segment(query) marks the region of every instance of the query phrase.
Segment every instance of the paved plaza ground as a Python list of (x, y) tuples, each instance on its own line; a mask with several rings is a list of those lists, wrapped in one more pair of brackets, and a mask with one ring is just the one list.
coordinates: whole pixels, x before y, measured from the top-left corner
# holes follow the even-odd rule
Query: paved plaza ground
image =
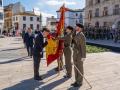
[[(32, 58), (27, 57), (26, 49), (25, 49), (21, 38), (17, 37), (18, 38), (14, 38), (10, 37), (12, 38), (1, 38), (0, 41), (0, 90), (87, 90), (89, 87), (85, 81), (84, 82), (83, 86), (80, 88), (74, 88), (69, 85), (75, 81), (74, 76), (74, 70), (73, 72), (73, 76), (72, 78), (68, 80), (63, 78), (64, 74), (65, 76), (65, 71), (61, 71), (59, 75), (54, 70), (54, 69), (57, 65), (57, 63), (56, 62), (52, 63), (49, 67), (46, 66), (46, 62), (45, 58), (42, 59), (40, 69), (40, 74), (43, 76), (44, 80), (42, 81), (37, 81), (33, 80), (33, 65)], [(120, 55), (119, 53), (111, 52), (102, 52), (104, 53), (99, 53), (87, 54), (87, 58), (85, 62), (84, 63), (84, 68), (85, 76), (92, 86), (93, 88), (90, 90), (120, 90)]]

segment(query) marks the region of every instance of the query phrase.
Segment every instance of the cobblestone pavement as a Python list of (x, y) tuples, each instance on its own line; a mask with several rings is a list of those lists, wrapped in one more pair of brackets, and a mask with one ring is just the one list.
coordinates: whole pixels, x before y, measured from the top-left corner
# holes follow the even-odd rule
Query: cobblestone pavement
[[(84, 80), (84, 82), (83, 86), (80, 88), (74, 88), (69, 85), (74, 82), (74, 70), (73, 72), (73, 76), (72, 78), (68, 80), (63, 78), (64, 74), (65, 76), (65, 72), (64, 70), (59, 73), (61, 74), (56, 73), (54, 70), (54, 69), (57, 65), (57, 63), (56, 62), (52, 63), (48, 68), (46, 65), (46, 61), (44, 57), (41, 61), (40, 72), (44, 79), (43, 81), (37, 81), (33, 80), (33, 65), (32, 58), (27, 57), (27, 54), (25, 49), (23, 47), (25, 46), (22, 44), (22, 40), (19, 38), (6, 38), (1, 40), (0, 41), (3, 41), (5, 42), (1, 44), (1, 42), (0, 43), (0, 67), (0, 90), (85, 90), (89, 88), (89, 87)], [(93, 87), (92, 90), (120, 90), (120, 55), (119, 53), (109, 52), (105, 52), (103, 53), (99, 53), (87, 54), (87, 58), (85, 62), (84, 61), (84, 66), (85, 76)], [(5, 43), (5, 47), (4, 45)]]

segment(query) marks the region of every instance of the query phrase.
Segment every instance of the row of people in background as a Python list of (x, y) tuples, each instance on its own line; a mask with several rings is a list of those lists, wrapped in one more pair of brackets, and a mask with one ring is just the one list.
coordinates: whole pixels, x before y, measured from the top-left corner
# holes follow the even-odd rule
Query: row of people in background
[[(9, 31), (4, 30), (2, 31), (2, 35), (9, 36), (9, 37), (12, 36), (13, 37), (18, 36), (22, 36), (22, 39), (27, 30), (23, 29), (24, 30), (7, 30)], [(40, 31), (35, 30), (34, 32), (35, 34)], [(33, 30), (32, 31), (33, 33)]]
[(28, 28), (27, 32), (23, 31), (22, 34), (23, 41), (26, 47), (28, 53), (29, 54), (27, 55), (32, 57), (33, 53), (33, 49), (34, 41), (34, 34), (32, 33), (32, 29)]
[(114, 29), (107, 27), (85, 27), (85, 32), (84, 32), (86, 36), (87, 39), (91, 39), (98, 40), (96, 39), (105, 40), (112, 40), (116, 43), (120, 38), (120, 28), (118, 29)]
[(37, 35), (41, 34), (41, 31), (35, 30), (37, 31), (32, 32), (34, 31), (30, 28), (26, 29), (28, 30), (23, 30), (21, 35), (25, 46), (27, 50), (28, 54), (28, 56), (32, 57), (33, 55), (33, 47), (35, 43), (35, 39), (37, 36)]
[(8, 30), (9, 31), (4, 30), (2, 33), (2, 35), (6, 36), (10, 36), (14, 37), (18, 35), (16, 33), (18, 32), (14, 30), (11, 32)]
[[(66, 27), (66, 31), (65, 29), (66, 34), (62, 38), (64, 41), (64, 47), (63, 51), (65, 59), (65, 65), (67, 73), (65, 77), (64, 75), (64, 78), (71, 78), (72, 76), (72, 53), (71, 44), (73, 44), (73, 60), (74, 64), (78, 69), (79, 70), (78, 72), (75, 67), (75, 70), (74, 68), (75, 74), (75, 79), (76, 81), (72, 84), (71, 85), (75, 87), (80, 87), (82, 85), (83, 81), (83, 77), (79, 74), (79, 71), (80, 71), (83, 75), (84, 74), (83, 67), (83, 61), (85, 60), (86, 56), (86, 44), (85, 37), (83, 33), (84, 26), (80, 24), (76, 24), (76, 26), (75, 30), (72, 29), (74, 28), (70, 26)], [(50, 29), (45, 28), (44, 27), (43, 32), (37, 31), (33, 34), (31, 29), (29, 27), (26, 33), (25, 31), (23, 35), (23, 40), (26, 46), (28, 52), (28, 56), (32, 57), (33, 55), (34, 69), (34, 79), (37, 80), (42, 80), (42, 78), (39, 74), (39, 68), (41, 59), (43, 56), (43, 48), (48, 44), (46, 39), (46, 41), (44, 41), (44, 38), (48, 37), (46, 36), (50, 34), (51, 34), (49, 30)], [(58, 64), (59, 66), (59, 61), (62, 61), (62, 56), (60, 56), (60, 60), (58, 60)], [(62, 67), (64, 66), (60, 66), (60, 68)]]

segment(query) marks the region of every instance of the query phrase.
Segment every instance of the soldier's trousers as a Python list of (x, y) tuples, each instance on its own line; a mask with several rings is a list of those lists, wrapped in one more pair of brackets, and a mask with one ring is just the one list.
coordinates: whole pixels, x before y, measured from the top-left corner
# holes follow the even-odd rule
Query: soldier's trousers
[[(75, 50), (73, 53), (73, 61), (75, 65), (79, 70), (81, 73), (82, 74), (84, 74), (83, 65), (83, 61), (82, 63), (80, 54), (78, 54)], [(79, 73), (75, 67), (74, 66), (75, 75), (75, 79), (78, 84), (82, 84), (83, 80), (83, 78)]]
[(39, 77), (39, 68), (41, 59), (40, 56), (33, 56), (33, 60), (34, 72), (34, 77)]
[(67, 75), (71, 76), (72, 74), (72, 69), (71, 56), (72, 52), (70, 47), (65, 47), (64, 50), (65, 62), (66, 69), (67, 73)]

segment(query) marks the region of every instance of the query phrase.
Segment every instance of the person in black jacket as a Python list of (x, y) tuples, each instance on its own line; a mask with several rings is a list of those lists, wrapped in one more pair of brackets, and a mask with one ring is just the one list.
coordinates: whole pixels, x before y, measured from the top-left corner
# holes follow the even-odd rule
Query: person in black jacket
[(41, 32), (36, 36), (35, 41), (33, 53), (33, 57), (34, 67), (34, 79), (37, 80), (42, 80), (41, 76), (39, 76), (39, 68), (41, 59), (43, 56), (43, 48), (48, 44), (46, 40), (44, 43), (44, 37), (47, 37), (48, 33), (49, 35), (49, 31), (46, 27), (45, 29), (44, 27), (43, 32), (42, 34)]
[(28, 54), (28, 57), (29, 55), (32, 59), (33, 53), (33, 49), (34, 39), (34, 35), (32, 33), (32, 29), (28, 28), (28, 31), (25, 33), (24, 38), (24, 42), (26, 46)]

